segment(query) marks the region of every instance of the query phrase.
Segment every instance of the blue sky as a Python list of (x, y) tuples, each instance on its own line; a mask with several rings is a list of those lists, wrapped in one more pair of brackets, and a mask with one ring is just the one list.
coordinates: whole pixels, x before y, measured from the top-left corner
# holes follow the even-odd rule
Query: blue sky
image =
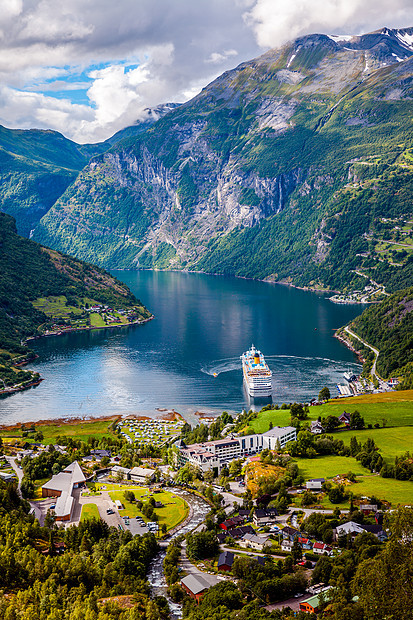
[(413, 9), (409, 0), (257, 0), (83, 0), (3, 0), (0, 15), (0, 124), (14, 128), (47, 128), (54, 129), (79, 142), (95, 142), (104, 140), (117, 131), (143, 117), (145, 108), (168, 102), (182, 102), (192, 97), (204, 86), (226, 70), (299, 36), (314, 32), (341, 34), (356, 34), (384, 27), (413, 27)]

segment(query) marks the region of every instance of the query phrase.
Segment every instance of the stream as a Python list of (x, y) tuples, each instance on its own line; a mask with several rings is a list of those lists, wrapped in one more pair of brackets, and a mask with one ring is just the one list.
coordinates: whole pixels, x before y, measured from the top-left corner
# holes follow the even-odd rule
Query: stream
[[(166, 549), (162, 549), (152, 561), (147, 575), (147, 579), (150, 585), (153, 596), (163, 596), (167, 599), (171, 612), (171, 618), (175, 620), (181, 617), (181, 605), (172, 601), (168, 595), (167, 590), (168, 587), (165, 578), (163, 570), (163, 563), (166, 553)], [(188, 504), (192, 510), (192, 514), (191, 519), (170, 538), (169, 542), (173, 539), (182, 534), (186, 534), (202, 523), (210, 509), (210, 507), (206, 501), (195, 495), (182, 490), (178, 490), (174, 488), (165, 489), (182, 497)]]

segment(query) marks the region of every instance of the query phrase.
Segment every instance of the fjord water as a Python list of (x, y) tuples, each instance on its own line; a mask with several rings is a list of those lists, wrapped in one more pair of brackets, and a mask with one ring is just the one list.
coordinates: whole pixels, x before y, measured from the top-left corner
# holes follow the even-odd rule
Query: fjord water
[(334, 330), (359, 314), (364, 307), (357, 305), (336, 305), (324, 295), (257, 281), (199, 274), (149, 271), (112, 272), (129, 287), (155, 315), (155, 319), (141, 326), (84, 332), (41, 339), (31, 344), (40, 357), (32, 365), (45, 379), (38, 387), (0, 399), (0, 423), (67, 417), (84, 417), (117, 414), (157, 414), (157, 408), (175, 409), (191, 422), (195, 420), (194, 412), (238, 411), (251, 405), (243, 389), (240, 356), (252, 343), (263, 352), (273, 373), (273, 401), (277, 403), (308, 400), (317, 396), (322, 386), (329, 385), (332, 394), (336, 394), (336, 382), (343, 382), (342, 372), (360, 369), (354, 354), (333, 337)]

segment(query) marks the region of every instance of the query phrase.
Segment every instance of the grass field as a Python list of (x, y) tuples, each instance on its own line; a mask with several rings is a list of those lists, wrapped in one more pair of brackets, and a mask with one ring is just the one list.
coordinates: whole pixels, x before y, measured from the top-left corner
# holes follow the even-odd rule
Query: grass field
[[(266, 411), (260, 413), (258, 417), (250, 422), (249, 426), (254, 433), (262, 433), (268, 431), (269, 429), (270, 422), (272, 422), (273, 426), (285, 426), (290, 424), (290, 410), (272, 410)], [(314, 419), (318, 418), (316, 415)]]
[[(102, 420), (78, 421), (71, 423), (66, 422), (51, 424), (35, 424), (36, 431), (42, 431), (44, 438), (41, 443), (45, 444), (56, 443), (57, 436), (63, 436), (72, 437), (79, 440), (86, 441), (91, 435), (99, 439), (104, 436), (109, 436), (113, 434), (109, 427), (116, 418), (110, 419), (107, 418)], [(0, 437), (7, 439), (7, 437), (22, 437), (22, 432), (18, 429), (12, 430), (0, 430)], [(33, 438), (27, 437), (24, 441), (33, 442)]]
[[(337, 475), (352, 472), (357, 475), (357, 482), (348, 486), (346, 490), (350, 490), (354, 495), (369, 496), (375, 496), (380, 499), (389, 501), (393, 506), (397, 506), (398, 504), (409, 505), (413, 504), (413, 482), (407, 481), (401, 481), (390, 478), (381, 478), (380, 476), (371, 474), (369, 470), (363, 467), (356, 459), (351, 457), (329, 456), (325, 456), (312, 459), (304, 459), (298, 458), (294, 459), (298, 464), (300, 471), (306, 478), (332, 478)], [(325, 497), (320, 503), (324, 508), (333, 509), (337, 505), (332, 503)], [(349, 508), (348, 501), (338, 505), (340, 508)], [(296, 501), (296, 505), (300, 505), (299, 496)]]
[(67, 305), (67, 300), (65, 296), (51, 296), (46, 298), (39, 298), (32, 302), (33, 306), (47, 315), (57, 318), (64, 318), (71, 314), (80, 315), (84, 311), (77, 307)]
[(364, 443), (368, 437), (372, 438), (378, 446), (383, 457), (387, 463), (393, 465), (395, 457), (403, 454), (408, 451), (413, 452), (413, 427), (397, 427), (374, 429), (369, 429), (361, 431), (344, 431), (334, 436), (343, 440), (346, 445), (350, 445), (350, 440), (352, 436), (356, 436), (359, 442)]
[(332, 415), (338, 416), (344, 411), (351, 413), (356, 410), (360, 412), (364, 418), (366, 424), (382, 423), (383, 419), (387, 421), (387, 426), (413, 426), (413, 390), (406, 390), (361, 396), (352, 398), (336, 400), (331, 401), (323, 405), (310, 407), (310, 415), (311, 419), (316, 419), (320, 416), (325, 417)]
[(98, 508), (95, 504), (91, 503), (89, 504), (84, 504), (82, 508), (81, 519), (79, 520), (84, 521), (96, 518), (99, 519), (100, 517), (99, 513)]
[(359, 478), (356, 484), (351, 485), (351, 489), (354, 494), (368, 496), (374, 496), (380, 499), (384, 499), (388, 501), (395, 507), (399, 504), (406, 505), (413, 505), (413, 482), (407, 481), (403, 481), (387, 478), (382, 478), (377, 475), (370, 475)]
[(90, 316), (90, 322), (91, 326), (96, 327), (105, 327), (105, 322), (100, 314), (96, 313), (90, 313), (89, 318)]
[[(413, 426), (413, 390), (406, 390), (367, 395), (346, 399), (334, 399), (323, 405), (311, 406), (309, 410), (309, 420), (314, 420), (331, 415), (339, 416), (344, 411), (351, 413), (357, 409), (364, 417), (366, 425), (378, 423), (382, 426), (384, 419), (387, 427), (404, 426)], [(250, 432), (262, 433), (269, 430), (270, 422), (275, 426), (285, 426), (290, 424), (290, 410), (271, 410), (259, 413), (258, 417), (249, 423)]]
[(297, 462), (299, 468), (305, 479), (320, 478), (332, 478), (337, 475), (347, 474), (350, 471), (357, 475), (365, 475), (370, 473), (368, 469), (364, 468), (354, 457), (329, 456), (320, 456), (313, 459), (295, 458), (294, 461)]
[(186, 518), (189, 508), (186, 502), (180, 497), (172, 493), (161, 491), (163, 492), (150, 493), (147, 487), (137, 487), (126, 485), (105, 485), (107, 491), (113, 501), (118, 500), (125, 506), (124, 510), (119, 511), (120, 516), (128, 516), (133, 518), (139, 515), (146, 521), (148, 520), (137, 508), (136, 503), (127, 502), (124, 497), (124, 491), (127, 490), (133, 491), (137, 500), (140, 499), (146, 503), (151, 495), (155, 500), (163, 503), (165, 507), (154, 509), (158, 517), (158, 522), (160, 526), (165, 523), (168, 531), (173, 528)]

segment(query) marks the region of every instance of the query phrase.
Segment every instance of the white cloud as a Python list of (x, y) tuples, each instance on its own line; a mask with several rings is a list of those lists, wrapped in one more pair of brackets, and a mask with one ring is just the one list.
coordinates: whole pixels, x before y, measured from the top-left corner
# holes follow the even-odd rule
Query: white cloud
[[(0, 16), (0, 122), (9, 127), (34, 127), (55, 129), (80, 142), (102, 140), (139, 118), (144, 108), (168, 101), (184, 101), (195, 94), (210, 81), (239, 62), (252, 58), (268, 47), (274, 47), (298, 36), (312, 32), (347, 33), (365, 32), (386, 25), (390, 27), (413, 25), (411, 0), (305, 0), (162, 0), (64, 0), (2, 0)], [(83, 88), (90, 105), (76, 103), (76, 87)]]
[(385, 26), (392, 27), (406, 27), (413, 26), (413, 13), (411, 0), (360, 0), (255, 0), (244, 14), (245, 21), (254, 31), (259, 45), (263, 47), (275, 47), (299, 36), (311, 33), (341, 33), (356, 34), (370, 32)]
[(221, 63), (226, 60), (232, 57), (234, 57), (238, 55), (237, 51), (233, 49), (229, 49), (231, 50), (225, 50), (222, 52), (214, 52), (206, 59), (205, 63), (217, 64)]

